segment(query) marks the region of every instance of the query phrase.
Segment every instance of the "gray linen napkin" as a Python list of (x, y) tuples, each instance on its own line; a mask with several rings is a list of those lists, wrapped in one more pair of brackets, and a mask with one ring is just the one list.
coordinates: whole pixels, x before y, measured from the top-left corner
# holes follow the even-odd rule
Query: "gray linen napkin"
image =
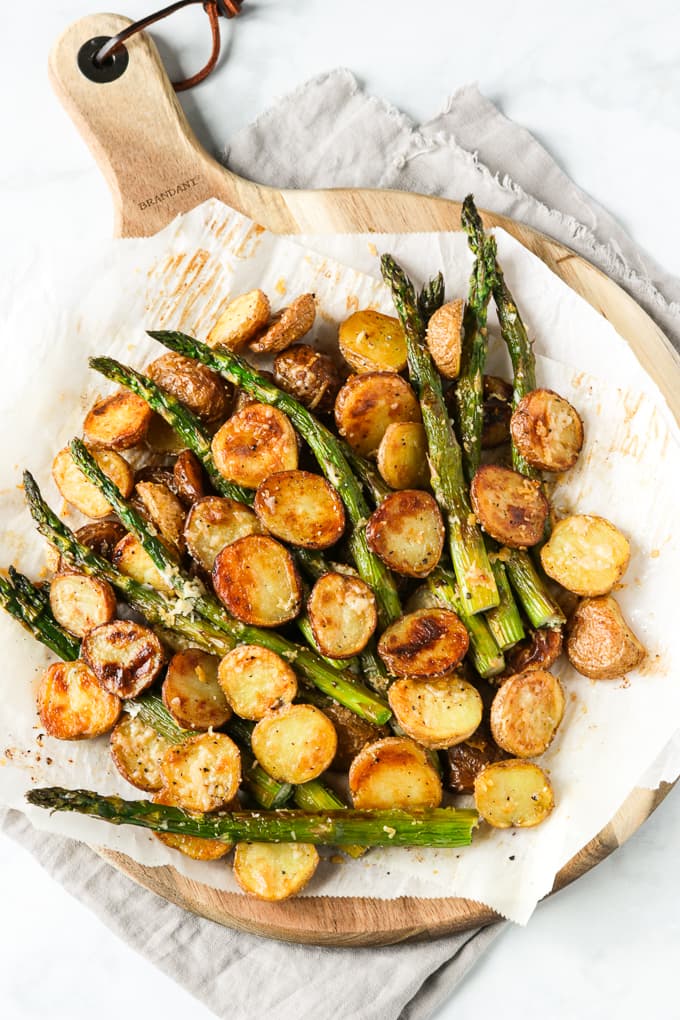
[[(368, 186), (408, 189), (460, 199), (473, 190), (480, 205), (528, 223), (579, 251), (629, 290), (680, 348), (680, 283), (640, 252), (619, 225), (570, 181), (531, 135), (507, 119), (471, 85), (457, 92), (438, 116), (419, 126), (381, 100), (364, 95), (349, 71), (337, 70), (307, 83), (231, 140), (224, 159), (233, 170), (262, 183), (292, 187)], [(47, 871), (102, 919), (108, 927), (195, 995), (221, 1018), (257, 1020), (274, 1014), (281, 1020), (317, 1015), (333, 1020), (425, 1020), (448, 998), (471, 966), (503, 928), (502, 924), (432, 942), (374, 949), (320, 949), (287, 945), (233, 932), (187, 913), (133, 884), (80, 843), (34, 831), (23, 815), (11, 810), (0, 816), (3, 831), (29, 849)]]

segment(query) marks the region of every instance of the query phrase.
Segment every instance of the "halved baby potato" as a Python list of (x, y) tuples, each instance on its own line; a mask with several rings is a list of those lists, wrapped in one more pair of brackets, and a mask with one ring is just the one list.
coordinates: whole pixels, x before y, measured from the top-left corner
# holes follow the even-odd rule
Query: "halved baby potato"
[(212, 454), (218, 471), (227, 480), (249, 488), (255, 488), (274, 472), (298, 469), (298, 447), (295, 432), (288, 418), (275, 407), (256, 402), (249, 404), (226, 421), (214, 436), (212, 442)]
[(477, 776), (474, 783), (475, 805), (480, 815), (494, 828), (533, 827), (541, 823), (551, 812), (554, 806), (554, 796), (552, 787), (546, 774), (537, 764), (521, 759), (508, 759), (486, 766)]
[(98, 401), (88, 413), (85, 419), (83, 429), (86, 442), (100, 448), (117, 449), (127, 449), (136, 445), (144, 439), (150, 423), (152, 412), (146, 401), (131, 391), (123, 389)]
[(78, 661), (53, 663), (43, 672), (37, 694), (37, 707), (41, 723), (48, 735), (61, 740), (73, 740), (94, 738), (110, 731), (119, 718), (122, 707), (121, 699), (115, 694), (103, 689), (94, 673), (84, 661)]
[(607, 519), (594, 515), (577, 514), (563, 519), (555, 525), (549, 540), (541, 549), (541, 562), (546, 573), (569, 591), (582, 596), (593, 597), (609, 593), (625, 572), (630, 558), (630, 545), (624, 535)]
[(109, 747), (112, 759), (116, 767), (125, 780), (139, 789), (147, 791), (157, 791), (163, 787), (163, 778), (160, 767), (161, 760), (172, 744), (152, 727), (136, 716), (125, 712), (111, 734)]
[(528, 463), (539, 469), (554, 472), (565, 472), (574, 465), (582, 448), (584, 436), (582, 420), (573, 406), (565, 399), (553, 391), (546, 389), (536, 389), (525, 395), (514, 410), (510, 424), (512, 440), (516, 448)]
[(486, 766), (505, 758), (505, 753), (494, 742), (485, 724), (481, 724), (475, 732), (466, 740), (449, 748), (446, 753), (446, 759), (448, 767), (447, 786), (455, 792), (469, 794), (473, 793), (475, 778)]
[(117, 603), (115, 593), (107, 581), (73, 572), (56, 574), (50, 585), (50, 607), (56, 620), (71, 633), (81, 638), (96, 626), (112, 621), (116, 614)]
[(386, 737), (362, 749), (353, 761), (349, 771), (349, 785), (354, 807), (360, 810), (435, 808), (440, 805), (442, 798), (442, 786), (440, 777), (425, 750), (411, 739), (404, 737)]
[(222, 549), (215, 559), (212, 572), (213, 585), (217, 595), (230, 612), (244, 623), (267, 627), (276, 627), (296, 617), (300, 609), (302, 601), (302, 585), (292, 557), (286, 548), (274, 539), (263, 535), (250, 535), (239, 539)]
[(184, 532), (187, 547), (193, 559), (208, 571), (212, 570), (217, 554), (231, 543), (246, 536), (261, 533), (262, 529), (257, 517), (250, 508), (230, 498), (213, 496), (207, 496), (193, 504), (185, 521)]
[(237, 646), (219, 661), (218, 680), (224, 697), (236, 714), (242, 718), (255, 721), (262, 719), (267, 713), (293, 701), (298, 693), (297, 678), (291, 666), (276, 653), (261, 646), (244, 644)]
[(336, 397), (344, 377), (332, 357), (306, 344), (296, 344), (279, 353), (274, 360), (273, 374), (276, 385), (293, 396), (307, 408), (321, 412), (329, 412), (333, 410)]
[(311, 292), (297, 296), (290, 304), (275, 315), (269, 325), (250, 342), (251, 349), (256, 353), (277, 353), (284, 350), (307, 334), (314, 324), (316, 313), (316, 306), (314, 296)]
[(546, 670), (529, 670), (507, 679), (498, 690), (492, 703), (490, 715), (490, 724), (493, 737), (500, 748), (517, 758), (535, 757), (545, 752), (552, 741), (563, 717), (565, 705), (564, 693), (559, 679)]
[(363, 650), (373, 634), (377, 624), (376, 600), (371, 588), (358, 578), (337, 572), (328, 572), (316, 581), (307, 603), (307, 611), (318, 649), (324, 655), (340, 659), (350, 658)]
[(471, 501), (476, 516), (482, 528), (498, 542), (514, 548), (525, 548), (536, 544), (543, 538), (549, 511), (549, 505), (538, 481), (529, 479), (510, 469), (496, 464), (489, 464), (480, 466), (473, 478), (470, 489)]
[(510, 422), (512, 414), (512, 403), (513, 389), (512, 385), (500, 377), (485, 375), (483, 379), (483, 412), (482, 449), (494, 448), (510, 440)]
[(342, 500), (334, 488), (320, 475), (306, 471), (297, 470), (278, 472), (267, 477), (258, 487), (254, 503), (255, 512), (264, 528), (277, 538), (295, 545), (310, 549), (325, 549), (337, 542), (343, 534), (345, 526), (345, 512)]
[(166, 543), (178, 552), (182, 552), (184, 548), (184, 537), (183, 532), (185, 517), (185, 510), (177, 496), (173, 493), (167, 485), (150, 481), (139, 481), (136, 485), (136, 494), (143, 506), (149, 519)]
[(437, 503), (430, 494), (419, 490), (401, 490), (386, 497), (368, 521), (366, 529), (366, 537), (369, 546), (391, 570), (407, 576), (421, 578), (427, 576), (438, 563), (442, 553), (445, 534), (444, 523)]
[(215, 323), (207, 339), (208, 345), (212, 347), (224, 346), (233, 351), (239, 351), (266, 326), (270, 315), (270, 303), (263, 290), (255, 289), (238, 296), (231, 301)]
[(154, 453), (177, 454), (185, 447), (184, 440), (166, 420), (158, 412), (153, 412), (146, 436), (146, 444)]
[(423, 425), (419, 422), (397, 422), (388, 426), (378, 447), (377, 460), (378, 469), (383, 479), (394, 490), (412, 489), (424, 489), (430, 486), (430, 473), (427, 455), (427, 439)]
[(569, 621), (566, 651), (570, 662), (579, 673), (592, 679), (616, 679), (640, 665), (646, 654), (644, 647), (628, 625), (616, 600), (611, 596), (582, 599)]
[(164, 662), (163, 650), (156, 634), (149, 628), (128, 620), (118, 620), (98, 626), (85, 635), (81, 647), (81, 656), (94, 673), (103, 689), (121, 697), (130, 698), (136, 697), (151, 685), (159, 674)]
[(223, 420), (229, 412), (229, 399), (228, 384), (214, 371), (194, 360), (174, 352), (167, 352), (147, 366), (147, 374), (156, 384), (182, 402), (196, 415), (208, 424)]
[(75, 536), (78, 542), (86, 546), (97, 555), (111, 562), (114, 549), (117, 544), (127, 533), (123, 525), (116, 519), (110, 519), (87, 524), (77, 530)]
[(310, 704), (289, 704), (267, 715), (257, 723), (252, 733), (252, 749), (260, 765), (275, 779), (297, 785), (312, 780), (328, 769), (336, 753), (337, 738), (334, 726), (321, 710)]
[(122, 573), (141, 584), (146, 584), (160, 592), (169, 593), (173, 590), (170, 585), (136, 537), (128, 533), (114, 548), (112, 559), (113, 565)]
[(461, 676), (455, 674), (441, 678), (426, 680), (409, 677), (402, 677), (394, 681), (389, 688), (388, 699), (396, 720), (405, 733), (424, 746), (435, 749), (446, 748), (466, 740), (477, 730), (482, 719), (483, 705), (479, 691)]
[(169, 662), (162, 688), (162, 696), (165, 706), (182, 728), (202, 731), (223, 726), (231, 717), (232, 713), (218, 681), (219, 657), (211, 655), (199, 649), (192, 648), (176, 653)]
[(319, 855), (314, 845), (301, 843), (274, 843), (241, 842), (236, 845), (234, 859), (234, 876), (243, 891), (265, 901), (278, 902), (294, 896), (304, 888), (314, 875), (319, 862)]
[(358, 373), (389, 371), (399, 373), (406, 369), (407, 357), (406, 341), (403, 329), (398, 319), (371, 309), (364, 309), (354, 313), (341, 323), (338, 334), (338, 342), (341, 353), (350, 366)]
[[(203, 838), (173, 833), (167, 833), (156, 831), (153, 835), (166, 845), (177, 850), (192, 859), (202, 861), (212, 861), (222, 858), (232, 849), (233, 845), (220, 840)], [(162, 789), (151, 798), (155, 804), (178, 807), (182, 806), (170, 790)]]
[[(106, 517), (112, 512), (111, 506), (95, 485), (87, 479), (74, 462), (68, 446), (57, 454), (52, 467), (53, 478), (63, 498), (86, 516), (94, 519)], [(118, 487), (124, 498), (128, 498), (132, 492), (134, 481), (132, 468), (122, 456), (113, 450), (93, 449), (88, 450), (104, 474)]]
[(505, 653), (506, 662), (511, 675), (537, 669), (549, 670), (552, 665), (556, 662), (562, 652), (563, 636), (561, 628), (548, 628), (544, 627), (530, 632), (529, 636), (515, 645)]
[(190, 507), (206, 495), (206, 484), (205, 477), (201, 463), (196, 455), (190, 450), (186, 449), (181, 451), (177, 458), (173, 467), (173, 483), (175, 491), (182, 502)]
[(176, 805), (190, 811), (207, 812), (228, 805), (237, 794), (241, 779), (241, 756), (237, 746), (226, 734), (209, 732), (185, 739), (182, 743), (173, 745), (166, 751), (161, 763), (161, 770), (164, 780), (164, 787), (169, 793)]
[(469, 640), (467, 631), (457, 614), (444, 608), (419, 609), (403, 616), (384, 631), (378, 643), (378, 651), (390, 673), (401, 676), (414, 677), (429, 677), (445, 675), (458, 665), (468, 650)]
[(454, 379), (459, 375), (463, 333), (463, 322), (465, 307), (465, 303), (461, 298), (444, 304), (432, 314), (427, 325), (426, 339), (427, 346), (438, 370), (445, 378)]
[(398, 422), (420, 422), (421, 416), (419, 402), (411, 386), (400, 376), (393, 372), (372, 372), (364, 374), (351, 376), (338, 393), (335, 406), (335, 418), (338, 430), (354, 450), (365, 456), (375, 456), (385, 433), (390, 424)]

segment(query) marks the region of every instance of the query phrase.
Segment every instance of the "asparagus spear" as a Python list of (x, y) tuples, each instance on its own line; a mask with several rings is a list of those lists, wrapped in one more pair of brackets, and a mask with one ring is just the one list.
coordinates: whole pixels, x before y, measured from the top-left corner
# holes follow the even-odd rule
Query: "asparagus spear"
[(487, 612), (486, 619), (490, 630), (502, 651), (508, 650), (524, 638), (525, 632), (519, 610), (515, 602), (508, 579), (505, 564), (493, 556), (491, 561), (500, 597), (499, 606)]
[(130, 824), (157, 831), (214, 839), (230, 843), (243, 841), (266, 842), (297, 842), (321, 845), (414, 846), (457, 847), (471, 844), (473, 828), (479, 823), (475, 810), (448, 808), (425, 809), (409, 812), (401, 810), (360, 811), (345, 809), (312, 814), (301, 811), (281, 810), (277, 811), (192, 813), (179, 808), (155, 804), (147, 800), (128, 801), (116, 796), (104, 796), (94, 792), (53, 787), (29, 790), (25, 796), (31, 805), (54, 811), (74, 811), (119, 825)]
[(78, 658), (80, 646), (79, 642), (56, 621), (51, 611), (46, 593), (37, 588), (25, 577), (10, 566), (8, 578), (0, 574), (0, 605), (32, 634), (35, 638), (54, 652), (61, 658), (68, 661)]
[(450, 571), (438, 566), (427, 578), (427, 586), (447, 608), (451, 609), (459, 615), (468, 632), (470, 643), (469, 653), (473, 666), (480, 676), (487, 679), (501, 673), (505, 667), (504, 657), (487, 622), (482, 615), (472, 615), (468, 612), (457, 588), (455, 578)]
[(470, 616), (498, 605), (499, 597), (481, 532), (472, 513), (464, 478), (461, 449), (455, 437), (443, 398), (440, 377), (424, 344), (424, 325), (417, 307), (414, 288), (402, 270), (390, 255), (382, 255), (381, 264), (384, 279), (391, 286), (395, 305), (403, 326), (407, 342), (409, 374), (419, 395), (424, 427), (427, 435), (429, 459), (434, 493), (447, 518), (451, 558), (459, 586)]
[(418, 309), (425, 326), (437, 309), (441, 307), (444, 302), (445, 289), (443, 276), (440, 271), (436, 277), (432, 278), (421, 290), (418, 296)]

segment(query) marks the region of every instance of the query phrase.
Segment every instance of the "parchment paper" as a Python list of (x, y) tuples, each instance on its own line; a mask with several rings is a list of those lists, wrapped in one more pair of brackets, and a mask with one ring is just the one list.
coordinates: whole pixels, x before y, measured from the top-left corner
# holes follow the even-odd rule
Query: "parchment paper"
[[(306, 895), (465, 896), (485, 903), (523, 924), (561, 866), (605, 825), (640, 779), (675, 778), (679, 772), (680, 683), (671, 666), (678, 545), (672, 526), (680, 492), (679, 432), (659, 393), (613, 328), (512, 238), (498, 230), (499, 251), (507, 277), (537, 346), (539, 383), (556, 389), (576, 405), (585, 422), (586, 444), (578, 465), (558, 486), (555, 498), (559, 508), (604, 514), (630, 537), (634, 553), (618, 599), (650, 654), (647, 664), (622, 682), (592, 683), (563, 665), (560, 671), (568, 696), (566, 716), (554, 744), (542, 759), (556, 789), (557, 808), (539, 829), (498, 832), (481, 827), (471, 848), (453, 851), (381, 850), (355, 862), (324, 861)], [(205, 203), (152, 239), (110, 242), (94, 249), (41, 257), (26, 265), (26, 286), (9, 294), (0, 290), (9, 325), (3, 351), (0, 408), (5, 436), (0, 474), (1, 563), (12, 562), (35, 578), (44, 564), (44, 541), (35, 535), (19, 489), (21, 468), (30, 467), (55, 509), (64, 507), (49, 477), (52, 458), (80, 430), (85, 411), (109, 386), (87, 368), (88, 355), (107, 353), (140, 368), (163, 350), (143, 335), (146, 328), (178, 328), (202, 337), (233, 295), (261, 285), (276, 307), (301, 291), (314, 291), (320, 306), (315, 337), (322, 346), (335, 344), (336, 323), (358, 306), (392, 312), (390, 296), (378, 278), (377, 251), (392, 250), (419, 281), (444, 267), (448, 298), (465, 295), (471, 263), (464, 237), (458, 234), (357, 238), (277, 239), (216, 202)], [(141, 831), (27, 807), (22, 796), (30, 785), (63, 785), (138, 796), (111, 766), (105, 740), (62, 743), (42, 735), (33, 702), (37, 678), (51, 656), (3, 614), (0, 619), (4, 669), (0, 675), (0, 801), (27, 812), (36, 826), (124, 851), (146, 865), (170, 864), (189, 876), (217, 887), (237, 891), (228, 865), (192, 862)], [(492, 322), (490, 366), (501, 370), (506, 358)], [(67, 508), (66, 520), (77, 527), (78, 516)]]

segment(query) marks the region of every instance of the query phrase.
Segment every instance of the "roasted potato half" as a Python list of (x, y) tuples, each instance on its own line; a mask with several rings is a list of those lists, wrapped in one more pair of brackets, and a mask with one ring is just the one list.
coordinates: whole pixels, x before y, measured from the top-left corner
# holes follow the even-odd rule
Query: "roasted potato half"
[(98, 401), (87, 414), (83, 428), (86, 442), (100, 448), (117, 449), (127, 449), (136, 445), (144, 439), (150, 423), (152, 412), (146, 402), (140, 397), (128, 390), (123, 389)]
[(332, 357), (306, 344), (296, 344), (279, 353), (274, 360), (273, 373), (276, 385), (293, 396), (307, 408), (321, 412), (331, 412), (344, 377)]
[(163, 702), (180, 726), (186, 729), (202, 731), (223, 726), (231, 717), (232, 713), (218, 680), (219, 657), (211, 655), (199, 649), (189, 649), (176, 653), (169, 662), (162, 688)]
[(163, 650), (156, 634), (148, 628), (129, 620), (117, 620), (99, 626), (87, 633), (81, 644), (81, 656), (93, 672), (103, 689), (124, 698), (136, 697), (151, 685), (159, 674), (164, 662)]
[(483, 380), (483, 412), (482, 449), (495, 448), (510, 440), (510, 422), (512, 414), (512, 402), (513, 386), (500, 377), (486, 375)]
[(262, 529), (257, 517), (249, 508), (227, 497), (207, 496), (193, 505), (185, 521), (184, 535), (189, 552), (195, 561), (208, 571), (212, 570), (216, 556), (224, 548), (241, 537), (261, 533)]
[(438, 563), (442, 553), (445, 535), (444, 523), (437, 503), (430, 494), (419, 490), (401, 490), (386, 497), (369, 519), (366, 529), (366, 537), (369, 546), (391, 570), (403, 575), (419, 578), (427, 576)]
[(271, 312), (269, 300), (262, 290), (256, 289), (238, 296), (231, 301), (215, 323), (207, 339), (208, 345), (212, 347), (224, 346), (233, 351), (239, 351), (266, 326)]
[[(57, 454), (52, 467), (52, 474), (58, 489), (65, 500), (86, 516), (95, 519), (106, 517), (112, 512), (111, 506), (95, 485), (88, 480), (73, 461), (69, 447), (65, 447)], [(126, 499), (131, 495), (133, 487), (133, 472), (127, 461), (119, 454), (113, 450), (95, 449), (88, 449), (102, 471), (118, 488)]]
[(218, 471), (227, 480), (249, 488), (255, 488), (274, 472), (298, 469), (298, 447), (295, 433), (289, 419), (276, 408), (258, 402), (249, 404), (226, 421), (214, 436), (212, 442), (212, 454)]
[(153, 412), (146, 436), (146, 444), (154, 453), (163, 454), (179, 454), (184, 448), (185, 444), (183, 439), (159, 413)]
[(461, 676), (454, 674), (449, 676), (428, 680), (401, 677), (391, 684), (388, 694), (389, 703), (399, 725), (407, 735), (426, 747), (437, 749), (450, 747), (467, 739), (477, 730), (482, 718), (483, 704), (479, 692)]
[(430, 484), (430, 472), (427, 457), (427, 440), (423, 425), (419, 422), (398, 422), (388, 426), (380, 442), (377, 455), (378, 470), (386, 483), (395, 490), (428, 488)]
[(227, 383), (214, 371), (194, 360), (174, 352), (167, 352), (147, 366), (147, 374), (158, 386), (178, 399), (203, 421), (210, 425), (222, 421), (228, 414), (230, 406), (230, 394)]
[(582, 599), (569, 621), (566, 648), (568, 658), (573, 667), (581, 674), (592, 679), (615, 679), (638, 667), (645, 657), (646, 651), (623, 617), (620, 607), (611, 595)]
[(256, 353), (278, 353), (289, 347), (308, 333), (314, 324), (316, 313), (316, 306), (313, 294), (307, 293), (298, 296), (286, 307), (275, 315), (269, 325), (250, 342), (251, 349)]
[(465, 303), (461, 298), (444, 304), (432, 314), (427, 327), (426, 338), (427, 346), (438, 370), (445, 378), (454, 379), (459, 375), (463, 333), (463, 322), (465, 307)]
[(164, 780), (164, 787), (169, 793), (176, 805), (190, 811), (207, 812), (228, 805), (237, 794), (241, 779), (241, 757), (237, 745), (225, 734), (208, 732), (187, 739), (179, 744), (172, 745), (166, 752), (161, 763), (161, 770)]
[(352, 448), (364, 456), (375, 456), (388, 426), (397, 422), (420, 422), (421, 416), (418, 400), (411, 386), (400, 376), (393, 372), (373, 372), (351, 376), (339, 391), (335, 405), (335, 418), (338, 431), (349, 443)]
[(538, 481), (531, 480), (508, 468), (497, 465), (488, 464), (480, 467), (472, 480), (470, 492), (473, 509), (482, 528), (498, 542), (516, 548), (523, 548), (534, 545), (542, 539), (549, 513), (549, 505)]
[(51, 583), (49, 599), (52, 612), (57, 622), (78, 637), (82, 637), (96, 626), (112, 621), (116, 614), (117, 603), (113, 589), (105, 580), (72, 572), (55, 575)]
[(144, 509), (147, 517), (160, 535), (170, 547), (179, 553), (183, 553), (185, 544), (183, 531), (186, 513), (183, 506), (178, 498), (167, 485), (149, 481), (141, 481), (136, 484), (136, 494)]
[(360, 810), (372, 810), (401, 808), (407, 810), (422, 808), (438, 807), (442, 799), (442, 787), (440, 777), (424, 749), (410, 739), (403, 737), (388, 737), (367, 746), (361, 750), (352, 763), (349, 773), (349, 785), (354, 807)]
[(358, 373), (389, 371), (399, 373), (406, 369), (407, 357), (406, 341), (403, 329), (398, 319), (371, 309), (364, 309), (354, 313), (341, 323), (338, 334), (338, 340), (340, 351), (350, 366)]
[(494, 742), (485, 724), (482, 724), (468, 739), (449, 748), (446, 753), (446, 759), (448, 767), (447, 785), (453, 791), (459, 793), (472, 794), (474, 790), (474, 782), (477, 775), (488, 765), (506, 758), (505, 753)]
[(212, 572), (213, 584), (217, 595), (230, 612), (242, 622), (267, 627), (276, 627), (296, 617), (302, 605), (302, 585), (292, 557), (286, 548), (270, 536), (250, 535), (239, 539), (222, 549), (215, 559)]
[(77, 541), (86, 546), (99, 556), (110, 561), (112, 560), (114, 548), (127, 533), (123, 525), (117, 519), (111, 519), (88, 524), (78, 529), (75, 534)]
[[(219, 840), (202, 838), (172, 833), (153, 832), (154, 836), (166, 845), (177, 850), (192, 859), (203, 861), (213, 861), (225, 856), (231, 850), (233, 845)], [(163, 789), (152, 798), (154, 803), (162, 805), (178, 807), (182, 806), (168, 789)]]
[(187, 449), (180, 452), (173, 467), (173, 487), (179, 498), (186, 506), (190, 507), (207, 495), (205, 475), (201, 464), (198, 458), (192, 451)]
[(322, 476), (306, 471), (296, 470), (278, 472), (269, 476), (258, 486), (254, 503), (254, 510), (264, 528), (277, 538), (297, 546), (309, 549), (325, 549), (339, 540), (345, 530), (345, 514), (344, 505), (339, 494)]
[(383, 632), (378, 644), (378, 651), (390, 673), (400, 676), (415, 677), (429, 677), (445, 675), (455, 669), (467, 652), (469, 641), (467, 630), (457, 615), (452, 611), (440, 608), (418, 610), (403, 616)]
[(563, 636), (561, 628), (542, 628), (530, 632), (529, 637), (514, 646), (505, 653), (506, 662), (511, 675), (537, 669), (548, 670), (557, 660), (562, 652)]
[(474, 784), (475, 805), (480, 815), (494, 828), (533, 827), (541, 823), (551, 812), (554, 806), (554, 796), (552, 787), (546, 774), (537, 764), (521, 759), (507, 759), (487, 766), (476, 776)]
[(564, 693), (559, 679), (546, 670), (529, 670), (507, 679), (498, 690), (493, 700), (490, 715), (490, 724), (493, 737), (498, 746), (516, 758), (527, 758), (539, 756), (546, 751), (553, 739), (563, 717), (565, 705)]
[(128, 533), (116, 546), (113, 552), (112, 563), (119, 571), (141, 584), (146, 584), (161, 592), (170, 593), (172, 590), (170, 585), (136, 537)]
[(328, 769), (335, 755), (337, 747), (337, 738), (334, 726), (321, 710), (310, 704), (289, 704), (267, 715), (256, 724), (252, 734), (252, 749), (260, 765), (274, 778), (282, 782), (301, 784), (315, 778)]
[(78, 660), (71, 662), (59, 662), (51, 664), (42, 675), (37, 694), (37, 707), (41, 723), (48, 735), (61, 740), (73, 740), (94, 738), (111, 730), (120, 716), (122, 703), (119, 697), (101, 687), (96, 676), (84, 661)]
[(319, 650), (322, 654), (339, 659), (350, 658), (363, 650), (373, 634), (377, 624), (377, 610), (375, 597), (370, 587), (359, 578), (337, 572), (329, 572), (317, 580), (307, 601), (307, 609), (313, 633)]
[(528, 463), (541, 470), (556, 472), (566, 471), (575, 464), (583, 444), (584, 434), (582, 421), (577, 411), (567, 400), (549, 389), (536, 389), (525, 395), (517, 405), (512, 415), (510, 426), (511, 437), (516, 448)]
[(268, 713), (292, 702), (298, 694), (297, 678), (291, 666), (274, 652), (261, 646), (244, 644), (238, 646), (222, 658), (219, 664), (218, 679), (223, 696), (237, 715), (248, 720), (259, 721)]
[(541, 549), (541, 562), (546, 573), (569, 591), (581, 596), (592, 597), (608, 594), (624, 574), (630, 558), (630, 545), (624, 535), (608, 520), (599, 516), (578, 514), (567, 517), (557, 523), (548, 542)]
[(163, 787), (163, 778), (160, 767), (161, 760), (172, 744), (162, 736), (151, 726), (144, 722), (137, 716), (131, 715), (125, 712), (111, 734), (109, 747), (112, 759), (116, 767), (125, 780), (139, 789), (147, 791), (157, 791)]
[(294, 896), (304, 888), (313, 876), (319, 863), (319, 855), (314, 845), (299, 843), (284, 843), (278, 844), (250, 842), (241, 842), (236, 845), (234, 859), (234, 876), (243, 891), (261, 900), (272, 902), (278, 902)]

